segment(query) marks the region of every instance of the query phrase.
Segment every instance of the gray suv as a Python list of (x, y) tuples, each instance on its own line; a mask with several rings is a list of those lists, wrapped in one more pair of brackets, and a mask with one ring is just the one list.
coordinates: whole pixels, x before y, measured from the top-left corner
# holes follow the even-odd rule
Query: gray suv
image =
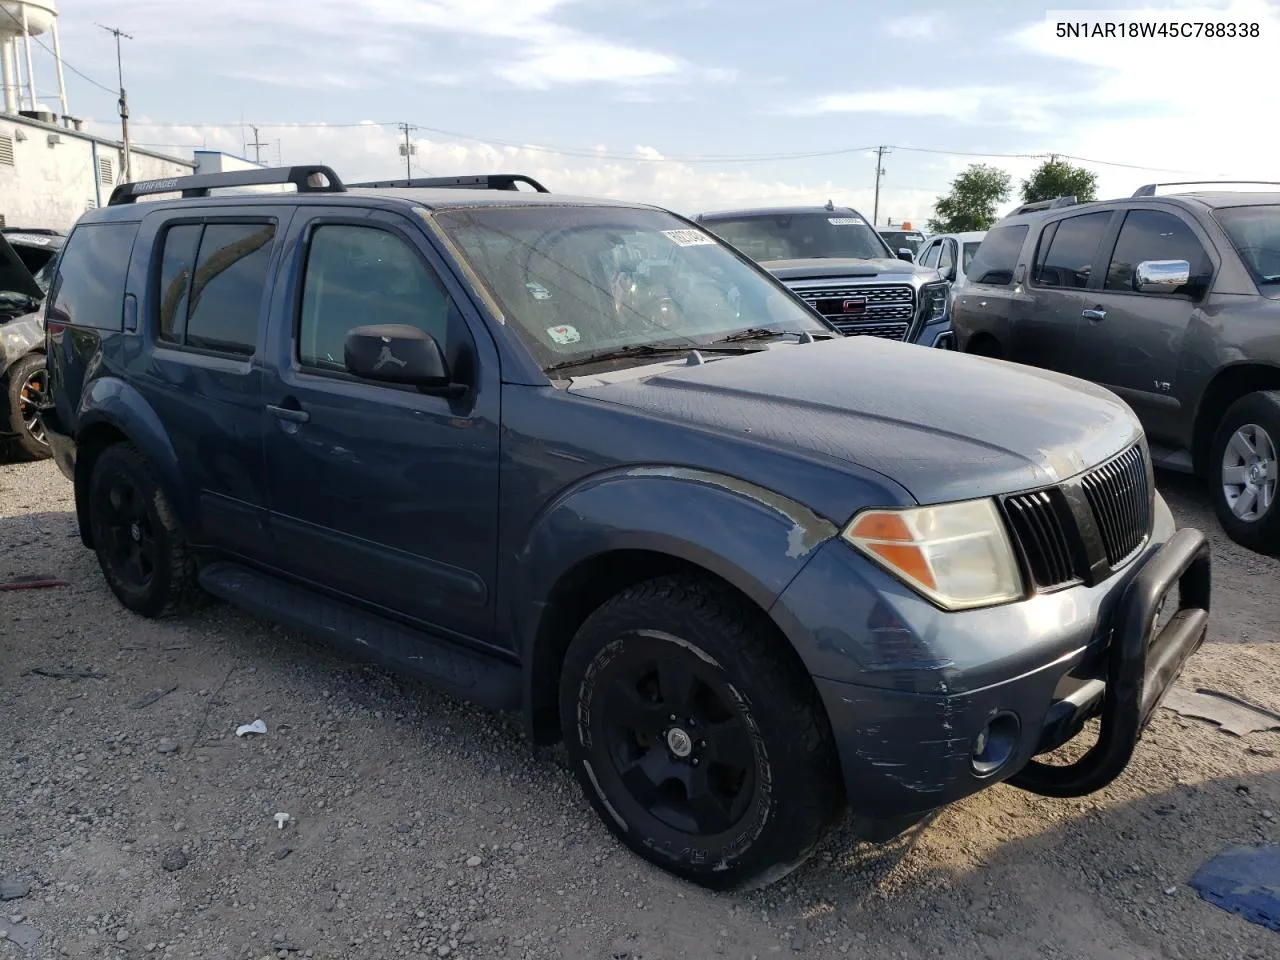
[[(1125, 199), (1078, 204), (1072, 196), (1020, 207), (988, 232), (969, 270), (970, 280), (952, 305), (957, 350), (1054, 370), (1100, 384), (1125, 399), (1144, 425), (1157, 466), (1200, 476), (1207, 482), (1222, 526), (1235, 541), (1260, 552), (1280, 553), (1280, 510), (1276, 506), (1280, 415), (1280, 185), (1212, 185), (1191, 192), (1192, 184), (1151, 184)], [(1156, 195), (1160, 187), (1185, 188), (1166, 195)]]

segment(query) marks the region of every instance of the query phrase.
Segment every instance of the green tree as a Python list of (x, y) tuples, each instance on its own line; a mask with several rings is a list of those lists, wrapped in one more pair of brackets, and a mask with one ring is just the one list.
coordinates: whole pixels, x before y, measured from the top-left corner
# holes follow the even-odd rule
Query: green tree
[(1021, 183), (1022, 202), (1027, 203), (1049, 200), (1062, 196), (1075, 196), (1081, 203), (1096, 200), (1097, 186), (1097, 174), (1052, 156), (1034, 170), (1029, 179)]
[(932, 233), (952, 233), (987, 230), (995, 220), (998, 205), (1008, 200), (1010, 194), (1012, 179), (1009, 173), (994, 167), (982, 164), (972, 164), (954, 179), (949, 193), (937, 200), (934, 210), (936, 216), (927, 223)]

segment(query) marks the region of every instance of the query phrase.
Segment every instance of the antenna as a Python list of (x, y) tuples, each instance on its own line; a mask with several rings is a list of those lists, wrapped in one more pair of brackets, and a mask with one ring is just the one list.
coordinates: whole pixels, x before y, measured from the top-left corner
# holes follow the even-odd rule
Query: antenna
[(125, 33), (118, 28), (110, 27), (100, 24), (95, 24), (115, 37), (117, 50), (118, 77), (120, 90), (119, 103), (119, 111), (122, 127), (123, 159), (120, 182), (128, 182), (131, 174), (131, 153), (128, 129), (128, 107), (127, 94), (123, 84), (122, 55), (121, 39), (135, 39), (129, 34)]
[(259, 126), (250, 124), (250, 128), (254, 131), (254, 141), (245, 145), (248, 147), (252, 146), (255, 150), (255, 162), (261, 165), (261, 148), (270, 145), (260, 141), (259, 134)]

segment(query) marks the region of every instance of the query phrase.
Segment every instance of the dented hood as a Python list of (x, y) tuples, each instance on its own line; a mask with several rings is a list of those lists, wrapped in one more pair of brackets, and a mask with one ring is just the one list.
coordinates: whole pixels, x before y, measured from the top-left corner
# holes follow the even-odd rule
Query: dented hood
[(1013, 492), (1045, 485), (1078, 473), (1120, 452), (1142, 435), (1131, 409), (1116, 395), (1100, 387), (1056, 373), (1000, 361), (867, 337), (851, 337), (800, 345), (780, 344), (760, 353), (711, 359), (700, 365), (662, 364), (626, 371), (623, 376), (576, 379), (570, 389), (575, 395), (631, 406), (659, 416), (737, 434), (774, 446), (857, 464), (895, 480), (924, 504)]

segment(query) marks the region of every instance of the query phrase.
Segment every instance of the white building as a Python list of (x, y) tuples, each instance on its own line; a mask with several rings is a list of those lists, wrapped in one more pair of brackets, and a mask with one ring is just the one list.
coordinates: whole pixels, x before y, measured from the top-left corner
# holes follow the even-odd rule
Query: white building
[[(123, 160), (122, 143), (88, 134), (72, 127), (57, 125), (51, 115), (43, 119), (0, 113), (0, 225), (68, 230), (86, 210), (105, 205), (117, 183)], [(130, 180), (147, 180), (189, 175), (196, 170), (196, 162), (131, 147)]]

